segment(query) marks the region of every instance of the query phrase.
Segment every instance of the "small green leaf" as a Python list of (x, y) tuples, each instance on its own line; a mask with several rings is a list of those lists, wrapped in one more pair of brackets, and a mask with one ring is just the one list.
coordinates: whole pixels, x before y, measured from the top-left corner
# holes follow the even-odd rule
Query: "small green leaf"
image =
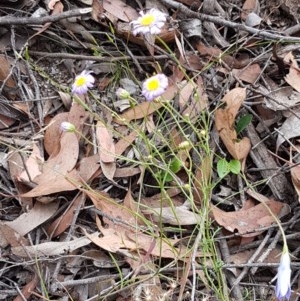
[(178, 171), (179, 173), (179, 171), (183, 165), (183, 162), (181, 160), (176, 157), (172, 159), (170, 163), (169, 167), (172, 172), (176, 174)]
[(162, 180), (165, 184), (165, 182), (169, 182), (173, 180), (173, 176), (168, 172), (162, 171), (159, 173), (159, 178), (161, 182)]
[(236, 125), (236, 130), (237, 134), (241, 133), (248, 125), (252, 120), (253, 116), (251, 114), (247, 114), (245, 115), (239, 119)]
[(221, 179), (225, 177), (230, 171), (229, 167), (229, 163), (225, 160), (227, 159), (220, 159), (217, 163), (217, 171), (218, 175)]
[(239, 160), (233, 159), (231, 161), (230, 159), (228, 166), (230, 171), (234, 174), (239, 174), (241, 170), (241, 164)]

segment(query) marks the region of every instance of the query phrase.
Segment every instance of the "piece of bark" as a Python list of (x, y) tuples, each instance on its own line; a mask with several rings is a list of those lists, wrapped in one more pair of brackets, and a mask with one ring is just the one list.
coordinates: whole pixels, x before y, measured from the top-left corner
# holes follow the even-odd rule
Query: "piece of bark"
[(252, 147), (250, 155), (254, 163), (258, 168), (262, 169), (260, 172), (263, 178), (266, 179), (270, 178), (267, 183), (273, 194), (275, 198), (279, 200), (283, 200), (289, 204), (293, 202), (295, 193), (291, 185), (284, 174), (279, 172), (277, 174), (276, 172), (280, 167), (276, 163), (273, 157), (269, 154), (268, 150), (258, 135), (253, 125), (254, 124), (249, 124), (246, 130), (247, 134), (251, 141)]

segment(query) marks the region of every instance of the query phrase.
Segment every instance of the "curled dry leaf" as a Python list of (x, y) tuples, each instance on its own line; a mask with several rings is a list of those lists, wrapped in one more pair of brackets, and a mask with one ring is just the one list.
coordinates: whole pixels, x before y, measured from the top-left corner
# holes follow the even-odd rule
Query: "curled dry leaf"
[(69, 190), (74, 190), (81, 181), (77, 171), (73, 169), (77, 163), (79, 152), (79, 145), (75, 133), (66, 132), (62, 134), (62, 138), (60, 144), (60, 150), (55, 157), (50, 157), (48, 161), (44, 164), (43, 169), (43, 173), (35, 178), (34, 180), (38, 185), (29, 192), (24, 194), (23, 196), (28, 197), (33, 197), (40, 196), (62, 191)]
[(262, 203), (250, 208), (243, 210), (232, 212), (226, 212), (222, 210), (217, 207), (212, 205), (211, 208), (212, 213), (217, 223), (222, 226), (229, 231), (233, 233), (235, 232), (243, 237), (251, 237), (259, 235), (261, 233), (260, 228), (269, 226), (275, 222), (273, 217), (265, 206), (267, 206), (273, 213), (276, 216), (280, 215), (281, 211), (286, 205), (283, 203), (268, 199)]
[(215, 113), (215, 124), (220, 136), (228, 151), (232, 155), (234, 159), (241, 160), (246, 158), (251, 148), (251, 146), (249, 138), (245, 137), (240, 140), (237, 138), (237, 134), (234, 126), (234, 122), (239, 109), (242, 103), (246, 97), (246, 88), (235, 88), (227, 93), (224, 97), (222, 101), (226, 103), (226, 107), (217, 109)]
[(297, 62), (292, 53), (293, 52), (290, 52), (285, 56), (284, 61), (291, 65), (290, 66), (289, 72), (286, 76), (285, 79), (287, 83), (297, 91), (300, 92), (300, 70)]
[(143, 222), (139, 217), (135, 203), (134, 203), (130, 192), (127, 193), (123, 204), (118, 204), (106, 194), (102, 192), (90, 191), (87, 190), (86, 192), (93, 202), (96, 208), (100, 210), (109, 218), (104, 217), (104, 220), (108, 227), (104, 228), (97, 216), (96, 221), (97, 225), (102, 234), (101, 237), (94, 236), (93, 238), (85, 231), (86, 236), (103, 249), (112, 252), (132, 251), (139, 249), (149, 252), (149, 249), (151, 255), (169, 258), (182, 258), (183, 254), (187, 254), (188, 250), (183, 247), (178, 248), (173, 246), (179, 241), (169, 239), (166, 241), (159, 237), (151, 236), (139, 232), (138, 224), (143, 224)]
[(137, 105), (131, 109), (127, 110), (127, 111), (117, 117), (114, 118), (114, 122), (115, 122), (122, 125), (127, 123), (133, 120), (144, 118), (149, 115), (156, 111), (162, 107), (162, 103), (158, 103), (146, 101)]

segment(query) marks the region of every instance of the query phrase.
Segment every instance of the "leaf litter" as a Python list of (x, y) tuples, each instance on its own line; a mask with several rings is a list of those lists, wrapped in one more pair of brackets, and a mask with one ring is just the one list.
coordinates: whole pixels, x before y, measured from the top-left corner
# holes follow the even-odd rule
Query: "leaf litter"
[[(21, 299), (20, 291), (29, 300), (77, 300), (76, 293), (88, 300), (123, 300), (126, 293), (126, 300), (200, 300), (209, 295), (222, 300), (243, 300), (244, 293), (259, 294), (260, 299), (273, 297), (271, 290), (264, 296), (251, 284), (271, 286), (260, 282), (259, 274), (270, 280), (276, 273), (281, 244), (277, 231), (276, 219), (284, 222), (290, 250), (298, 257), (297, 240), (293, 238), (299, 226), (297, 210), (299, 195), (298, 141), (299, 69), (296, 48), (290, 49), (282, 40), (268, 35), (293, 25), (291, 18), (285, 19), (280, 12), (296, 17), (289, 0), (274, 7), (271, 3), (260, 8), (257, 1), (243, 1), (237, 10), (228, 8), (228, 3), (216, 0), (211, 7), (206, 0), (198, 7), (196, 2), (186, 0), (137, 3), (122, 1), (82, 1), (73, 6), (92, 8), (92, 13), (56, 21), (56, 17), (69, 10), (60, 0), (48, 3), (50, 19), (39, 27), (28, 24), (29, 44), (18, 46), (24, 29), (17, 27), (0, 35), (0, 49), (8, 45), (5, 35), (14, 43), (0, 55), (0, 82), (5, 101), (0, 102), (1, 154), (1, 208), (0, 239), (4, 285), (0, 286), (7, 301)], [(138, 18), (145, 7), (158, 9), (169, 15), (159, 34), (132, 35), (132, 22)], [(169, 84), (163, 94), (153, 101), (147, 101), (140, 92), (144, 80), (156, 73), (166, 73)], [(70, 94), (73, 78), (83, 70), (91, 70), (96, 84), (84, 95)], [(289, 199), (280, 194), (277, 173), (285, 177)], [(35, 2), (30, 6), (20, 5), (20, 13), (26, 15), (41, 7)], [(225, 15), (236, 24), (246, 21), (242, 36), (230, 22), (223, 23)], [(130, 96), (125, 100), (116, 98), (117, 87), (127, 88)], [(62, 131), (61, 122), (68, 122), (74, 126), (75, 131)], [(194, 18), (198, 11), (208, 15), (209, 19)], [(247, 277), (245, 264), (250, 265), (251, 283)], [(275, 172), (267, 178), (263, 177), (268, 167)], [(0, 14), (14, 18), (9, 10), (3, 9)], [(239, 122), (245, 115), (248, 121), (240, 128)], [(256, 29), (255, 21), (260, 26), (258, 35), (252, 35)], [(68, 291), (57, 286), (57, 282), (64, 284)], [(270, 156), (265, 156), (261, 148), (262, 144)], [(22, 290), (17, 290), (12, 283), (16, 283)], [(224, 289), (224, 296), (216, 287)], [(293, 291), (298, 289), (294, 280)], [(256, 133), (251, 135), (250, 126)], [(42, 42), (37, 44), (37, 35)]]

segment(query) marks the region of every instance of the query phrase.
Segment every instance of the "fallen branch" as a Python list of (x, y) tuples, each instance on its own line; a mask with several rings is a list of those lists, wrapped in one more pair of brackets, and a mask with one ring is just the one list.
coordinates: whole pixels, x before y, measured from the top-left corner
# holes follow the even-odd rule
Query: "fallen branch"
[(38, 25), (42, 25), (48, 22), (54, 22), (63, 19), (84, 15), (90, 13), (92, 10), (92, 8), (84, 8), (80, 9), (76, 9), (67, 11), (59, 14), (46, 16), (44, 17), (14, 17), (10, 15), (8, 16), (0, 17), (0, 25), (28, 25), (33, 24)]
[(243, 24), (225, 20), (225, 19), (218, 17), (196, 12), (191, 10), (182, 4), (177, 2), (173, 0), (160, 0), (165, 4), (170, 7), (172, 7), (180, 11), (187, 17), (195, 18), (200, 20), (214, 23), (220, 25), (248, 32), (256, 36), (262, 37), (268, 39), (285, 41), (294, 42), (300, 42), (300, 38), (283, 35), (279, 34), (271, 33), (267, 31), (247, 26)]

